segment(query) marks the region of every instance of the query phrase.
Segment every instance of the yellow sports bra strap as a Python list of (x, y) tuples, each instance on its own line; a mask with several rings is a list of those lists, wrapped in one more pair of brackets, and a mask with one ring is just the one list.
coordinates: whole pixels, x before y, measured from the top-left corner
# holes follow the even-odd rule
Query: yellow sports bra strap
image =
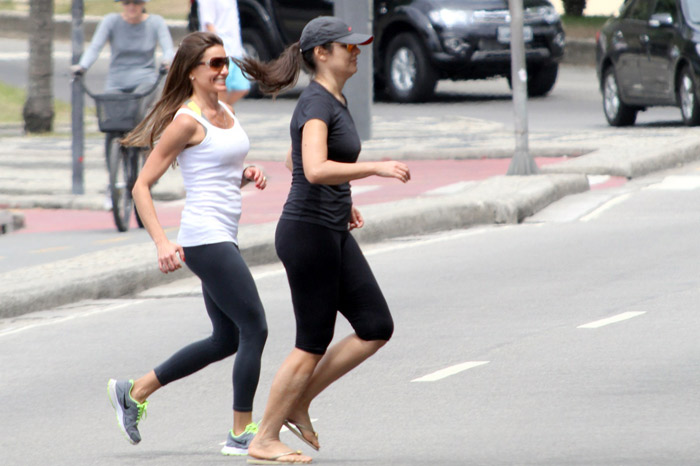
[(186, 106), (196, 113), (197, 115), (202, 116), (202, 112), (200, 108), (194, 101), (190, 100), (189, 99), (186, 103)]

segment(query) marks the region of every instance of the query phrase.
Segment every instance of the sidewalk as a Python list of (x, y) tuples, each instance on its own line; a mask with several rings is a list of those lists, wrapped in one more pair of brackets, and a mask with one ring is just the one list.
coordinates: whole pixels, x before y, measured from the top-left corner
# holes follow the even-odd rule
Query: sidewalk
[[(396, 184), (387, 192), (374, 177), (368, 187), (355, 183), (356, 201), (361, 207), (367, 225), (354, 233), (362, 244), (383, 239), (486, 224), (517, 223), (562, 197), (590, 189), (588, 174), (630, 178), (700, 159), (700, 141), (698, 130), (676, 127), (608, 129), (570, 134), (548, 133), (530, 134), (531, 151), (541, 168), (541, 174), (532, 176), (504, 176), (513, 148), (513, 135), (499, 124), (467, 118), (452, 119), (448, 122), (433, 118), (384, 120), (374, 116), (373, 139), (363, 144), (362, 160), (379, 160), (388, 156), (406, 160), (412, 168), (417, 186)], [(57, 262), (19, 269), (0, 275), (0, 317), (9, 317), (85, 299), (116, 297), (135, 293), (144, 289), (188, 277), (189, 271), (163, 275), (154, 267), (152, 243), (115, 247)], [(69, 137), (4, 137), (0, 150), (0, 208), (19, 208), (102, 209), (106, 179), (101, 138), (97, 135), (85, 140), (85, 195), (71, 195), (71, 159)], [(286, 194), (288, 181), (283, 181), (280, 154), (286, 153), (288, 116), (247, 115), (245, 127), (253, 143), (249, 157), (262, 163), (276, 174), (281, 195)], [(273, 243), (275, 220), (242, 221), (239, 239), (243, 255), (251, 266), (276, 261)], [(180, 199), (184, 195), (178, 171), (169, 171), (153, 191), (157, 200)], [(246, 203), (248, 211), (257, 210)]]

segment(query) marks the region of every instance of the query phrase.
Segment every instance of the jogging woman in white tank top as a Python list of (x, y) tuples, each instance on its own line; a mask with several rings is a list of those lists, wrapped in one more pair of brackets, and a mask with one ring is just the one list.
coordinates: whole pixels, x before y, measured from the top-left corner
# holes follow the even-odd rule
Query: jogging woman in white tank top
[[(184, 38), (175, 56), (161, 97), (152, 111), (136, 129), (125, 138), (125, 145), (154, 146), (133, 188), (133, 197), (140, 216), (157, 248), (159, 269), (164, 273), (175, 272), (184, 262), (201, 279), (205, 306), (213, 327), (210, 338), (187, 345), (147, 374), (135, 380), (110, 380), (108, 386), (111, 401), (121, 428), (130, 442), (136, 444), (141, 440), (138, 425), (147, 405), (146, 399), (160, 387), (191, 374), (211, 363), (237, 353), (233, 369), (233, 425), (222, 453), (229, 455), (245, 455), (258, 426), (252, 420), (253, 401), (259, 378), (261, 357), (267, 336), (267, 326), (263, 308), (253, 279), (238, 250), (237, 232), (241, 209), (241, 187), (251, 181), (259, 189), (265, 189), (267, 179), (259, 167), (243, 165), (249, 148), (248, 138), (230, 107), (217, 99), (218, 92), (225, 91), (229, 60), (220, 39), (213, 33), (195, 32)], [(180, 167), (187, 192), (177, 242), (170, 241), (159, 222), (149, 189), (176, 161)]]

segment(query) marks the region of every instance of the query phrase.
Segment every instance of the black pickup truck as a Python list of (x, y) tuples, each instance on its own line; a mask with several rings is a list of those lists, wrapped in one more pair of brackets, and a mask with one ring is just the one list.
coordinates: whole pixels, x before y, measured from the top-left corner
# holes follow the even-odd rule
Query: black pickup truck
[[(507, 0), (374, 0), (373, 46), (375, 92), (386, 92), (391, 100), (402, 102), (419, 102), (432, 97), (438, 79), (481, 79), (499, 76), (510, 79), (510, 17)], [(333, 0), (238, 0), (243, 43), (248, 54), (263, 60), (269, 60), (278, 56), (285, 46), (298, 40), (305, 24), (318, 15), (333, 15)], [(524, 0), (524, 32), (528, 78), (528, 91), (531, 97), (546, 95), (555, 85), (559, 61), (563, 58), (565, 39), (559, 16), (549, 0)]]

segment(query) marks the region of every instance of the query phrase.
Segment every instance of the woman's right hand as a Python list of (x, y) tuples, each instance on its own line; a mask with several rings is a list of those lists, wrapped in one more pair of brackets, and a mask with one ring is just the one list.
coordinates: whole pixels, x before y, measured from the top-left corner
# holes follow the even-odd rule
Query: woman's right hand
[(181, 260), (185, 261), (184, 249), (179, 245), (170, 241), (168, 241), (157, 244), (158, 259), (159, 269), (166, 274), (170, 272), (173, 272), (182, 267)]
[(410, 171), (407, 165), (401, 162), (395, 161), (386, 161), (384, 162), (377, 162), (377, 175), (383, 177), (395, 178), (405, 183), (410, 180)]

